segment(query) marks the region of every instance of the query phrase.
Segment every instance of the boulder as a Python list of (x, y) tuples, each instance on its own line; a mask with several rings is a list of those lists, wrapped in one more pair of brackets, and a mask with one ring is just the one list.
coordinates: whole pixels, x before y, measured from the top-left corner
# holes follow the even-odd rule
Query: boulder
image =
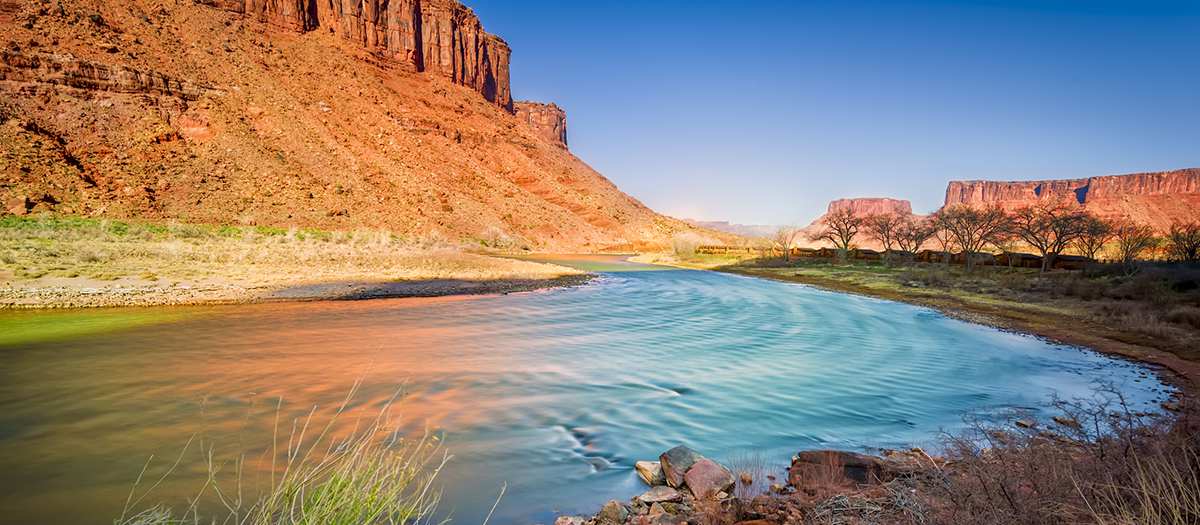
[(653, 461), (636, 461), (635, 468), (640, 478), (649, 486), (656, 486), (666, 484), (661, 463)]
[(682, 494), (675, 489), (667, 486), (660, 485), (653, 487), (636, 498), (642, 502), (649, 504), (655, 504), (665, 502), (674, 502), (682, 500)]
[(660, 457), (660, 462), (665, 479), (668, 485), (675, 488), (683, 487), (684, 481), (684, 477), (688, 470), (698, 461), (704, 457), (684, 445), (680, 445), (673, 448), (664, 453)]
[(587, 519), (583, 517), (579, 516), (560, 516), (555, 520), (554, 525), (584, 525), (587, 523)]
[(26, 215), (32, 206), (28, 198), (24, 196), (19, 196), (4, 200), (4, 205), (7, 213), (14, 215)]
[(731, 491), (735, 482), (735, 478), (729, 470), (717, 463), (707, 458), (702, 458), (694, 463), (685, 476), (685, 483), (695, 497), (699, 499), (708, 499), (717, 497), (719, 493)]
[(624, 523), (629, 514), (628, 509), (622, 504), (615, 500), (609, 500), (597, 515), (595, 521), (596, 525), (620, 525)]
[(831, 450), (802, 451), (794, 457), (788, 472), (789, 485), (800, 488), (809, 483), (815, 483), (842, 485), (873, 484), (890, 479), (882, 461), (877, 457), (850, 452)]

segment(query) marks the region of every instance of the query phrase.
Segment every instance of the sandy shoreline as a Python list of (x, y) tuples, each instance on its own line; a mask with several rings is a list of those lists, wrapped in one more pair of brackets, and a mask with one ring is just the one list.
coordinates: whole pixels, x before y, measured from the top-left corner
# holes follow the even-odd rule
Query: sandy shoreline
[(147, 306), (171, 306), (349, 300), (360, 300), (390, 298), (504, 294), (581, 285), (592, 279), (592, 274), (568, 274), (554, 277), (476, 280), (462, 279), (437, 279), (402, 281), (372, 280), (347, 280), (316, 282), (299, 282), (278, 286), (245, 286), (227, 283), (200, 283), (192, 285), (120, 284), (101, 288), (85, 286), (0, 287), (0, 309), (45, 309)]

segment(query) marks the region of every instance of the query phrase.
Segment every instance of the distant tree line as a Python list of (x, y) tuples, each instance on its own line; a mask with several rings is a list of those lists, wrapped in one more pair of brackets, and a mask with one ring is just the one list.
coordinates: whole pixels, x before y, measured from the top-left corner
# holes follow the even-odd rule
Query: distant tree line
[[(1041, 272), (1055, 268), (1055, 261), (1069, 249), (1093, 261), (1098, 260), (1105, 247), (1112, 246), (1113, 258), (1131, 273), (1136, 270), (1136, 262), (1161, 248), (1167, 259), (1182, 262), (1200, 262), (1200, 221), (1176, 224), (1161, 238), (1151, 227), (1126, 220), (1107, 220), (1065, 202), (1048, 202), (1024, 207), (1008, 212), (997, 206), (980, 208), (961, 204), (944, 208), (927, 217), (890, 213), (860, 216), (847, 209), (831, 211), (821, 221), (822, 228), (809, 240), (831, 242), (842, 260), (855, 246), (854, 241), (862, 234), (882, 245), (884, 261), (890, 264), (898, 259), (909, 260), (926, 246), (934, 242), (948, 264), (954, 253), (962, 253), (968, 271), (973, 270), (979, 259), (992, 257), (992, 250), (1005, 254), (1011, 265), (1016, 256), (1018, 247), (1027, 246), (1041, 256)], [(791, 238), (780, 235), (776, 242), (789, 241), (784, 247), (789, 247)]]

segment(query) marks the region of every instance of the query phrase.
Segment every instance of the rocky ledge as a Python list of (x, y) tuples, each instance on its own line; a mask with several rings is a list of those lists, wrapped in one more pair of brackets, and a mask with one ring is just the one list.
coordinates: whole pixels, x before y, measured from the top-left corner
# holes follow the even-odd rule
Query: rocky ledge
[(811, 497), (829, 489), (847, 489), (878, 488), (910, 475), (922, 467), (939, 462), (918, 448), (908, 451), (885, 451), (881, 457), (834, 450), (803, 451), (794, 456), (786, 474), (786, 483), (778, 482), (775, 475), (765, 475), (765, 479), (757, 479), (752, 472), (733, 472), (728, 468), (680, 444), (663, 453), (657, 461), (638, 461), (635, 465), (636, 473), (649, 488), (626, 504), (616, 500), (609, 500), (595, 516), (559, 516), (554, 525), (676, 525), (706, 523), (731, 523), (737, 525), (763, 525), (798, 522), (812, 508)]

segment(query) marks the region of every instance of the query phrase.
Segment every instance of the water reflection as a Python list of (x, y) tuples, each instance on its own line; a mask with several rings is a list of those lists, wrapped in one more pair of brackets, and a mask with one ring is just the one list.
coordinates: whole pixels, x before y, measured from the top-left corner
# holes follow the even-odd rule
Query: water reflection
[[(1148, 407), (1164, 388), (1140, 368), (1093, 354), (952, 320), (925, 309), (778, 283), (710, 273), (671, 270), (609, 273), (584, 287), (506, 296), (192, 308), (180, 319), (69, 338), (4, 345), (0, 374), (0, 497), (9, 519), (24, 523), (110, 522), (149, 453), (161, 459), (150, 476), (164, 469), (192, 435), (227, 459), (246, 456), (250, 484), (260, 479), (277, 415), (285, 425), (316, 407), (316, 419), (330, 416), (356, 381), (362, 383), (342, 426), (373, 415), (402, 387), (406, 395), (396, 415), (410, 434), (430, 430), (444, 435), (455, 459), (446, 475), (445, 510), (463, 523), (479, 522), (506, 481), (509, 489), (492, 523), (548, 522), (553, 511), (590, 511), (609, 498), (628, 498), (639, 489), (631, 464), (682, 442), (718, 457), (753, 449), (782, 462), (801, 447), (898, 447), (930, 440), (939, 429), (956, 427), (964, 410), (1039, 405), (1054, 391), (1067, 396), (1085, 393), (1097, 377), (1122, 385), (1134, 401)], [(158, 492), (174, 502), (191, 495), (205, 472), (198, 448)]]

